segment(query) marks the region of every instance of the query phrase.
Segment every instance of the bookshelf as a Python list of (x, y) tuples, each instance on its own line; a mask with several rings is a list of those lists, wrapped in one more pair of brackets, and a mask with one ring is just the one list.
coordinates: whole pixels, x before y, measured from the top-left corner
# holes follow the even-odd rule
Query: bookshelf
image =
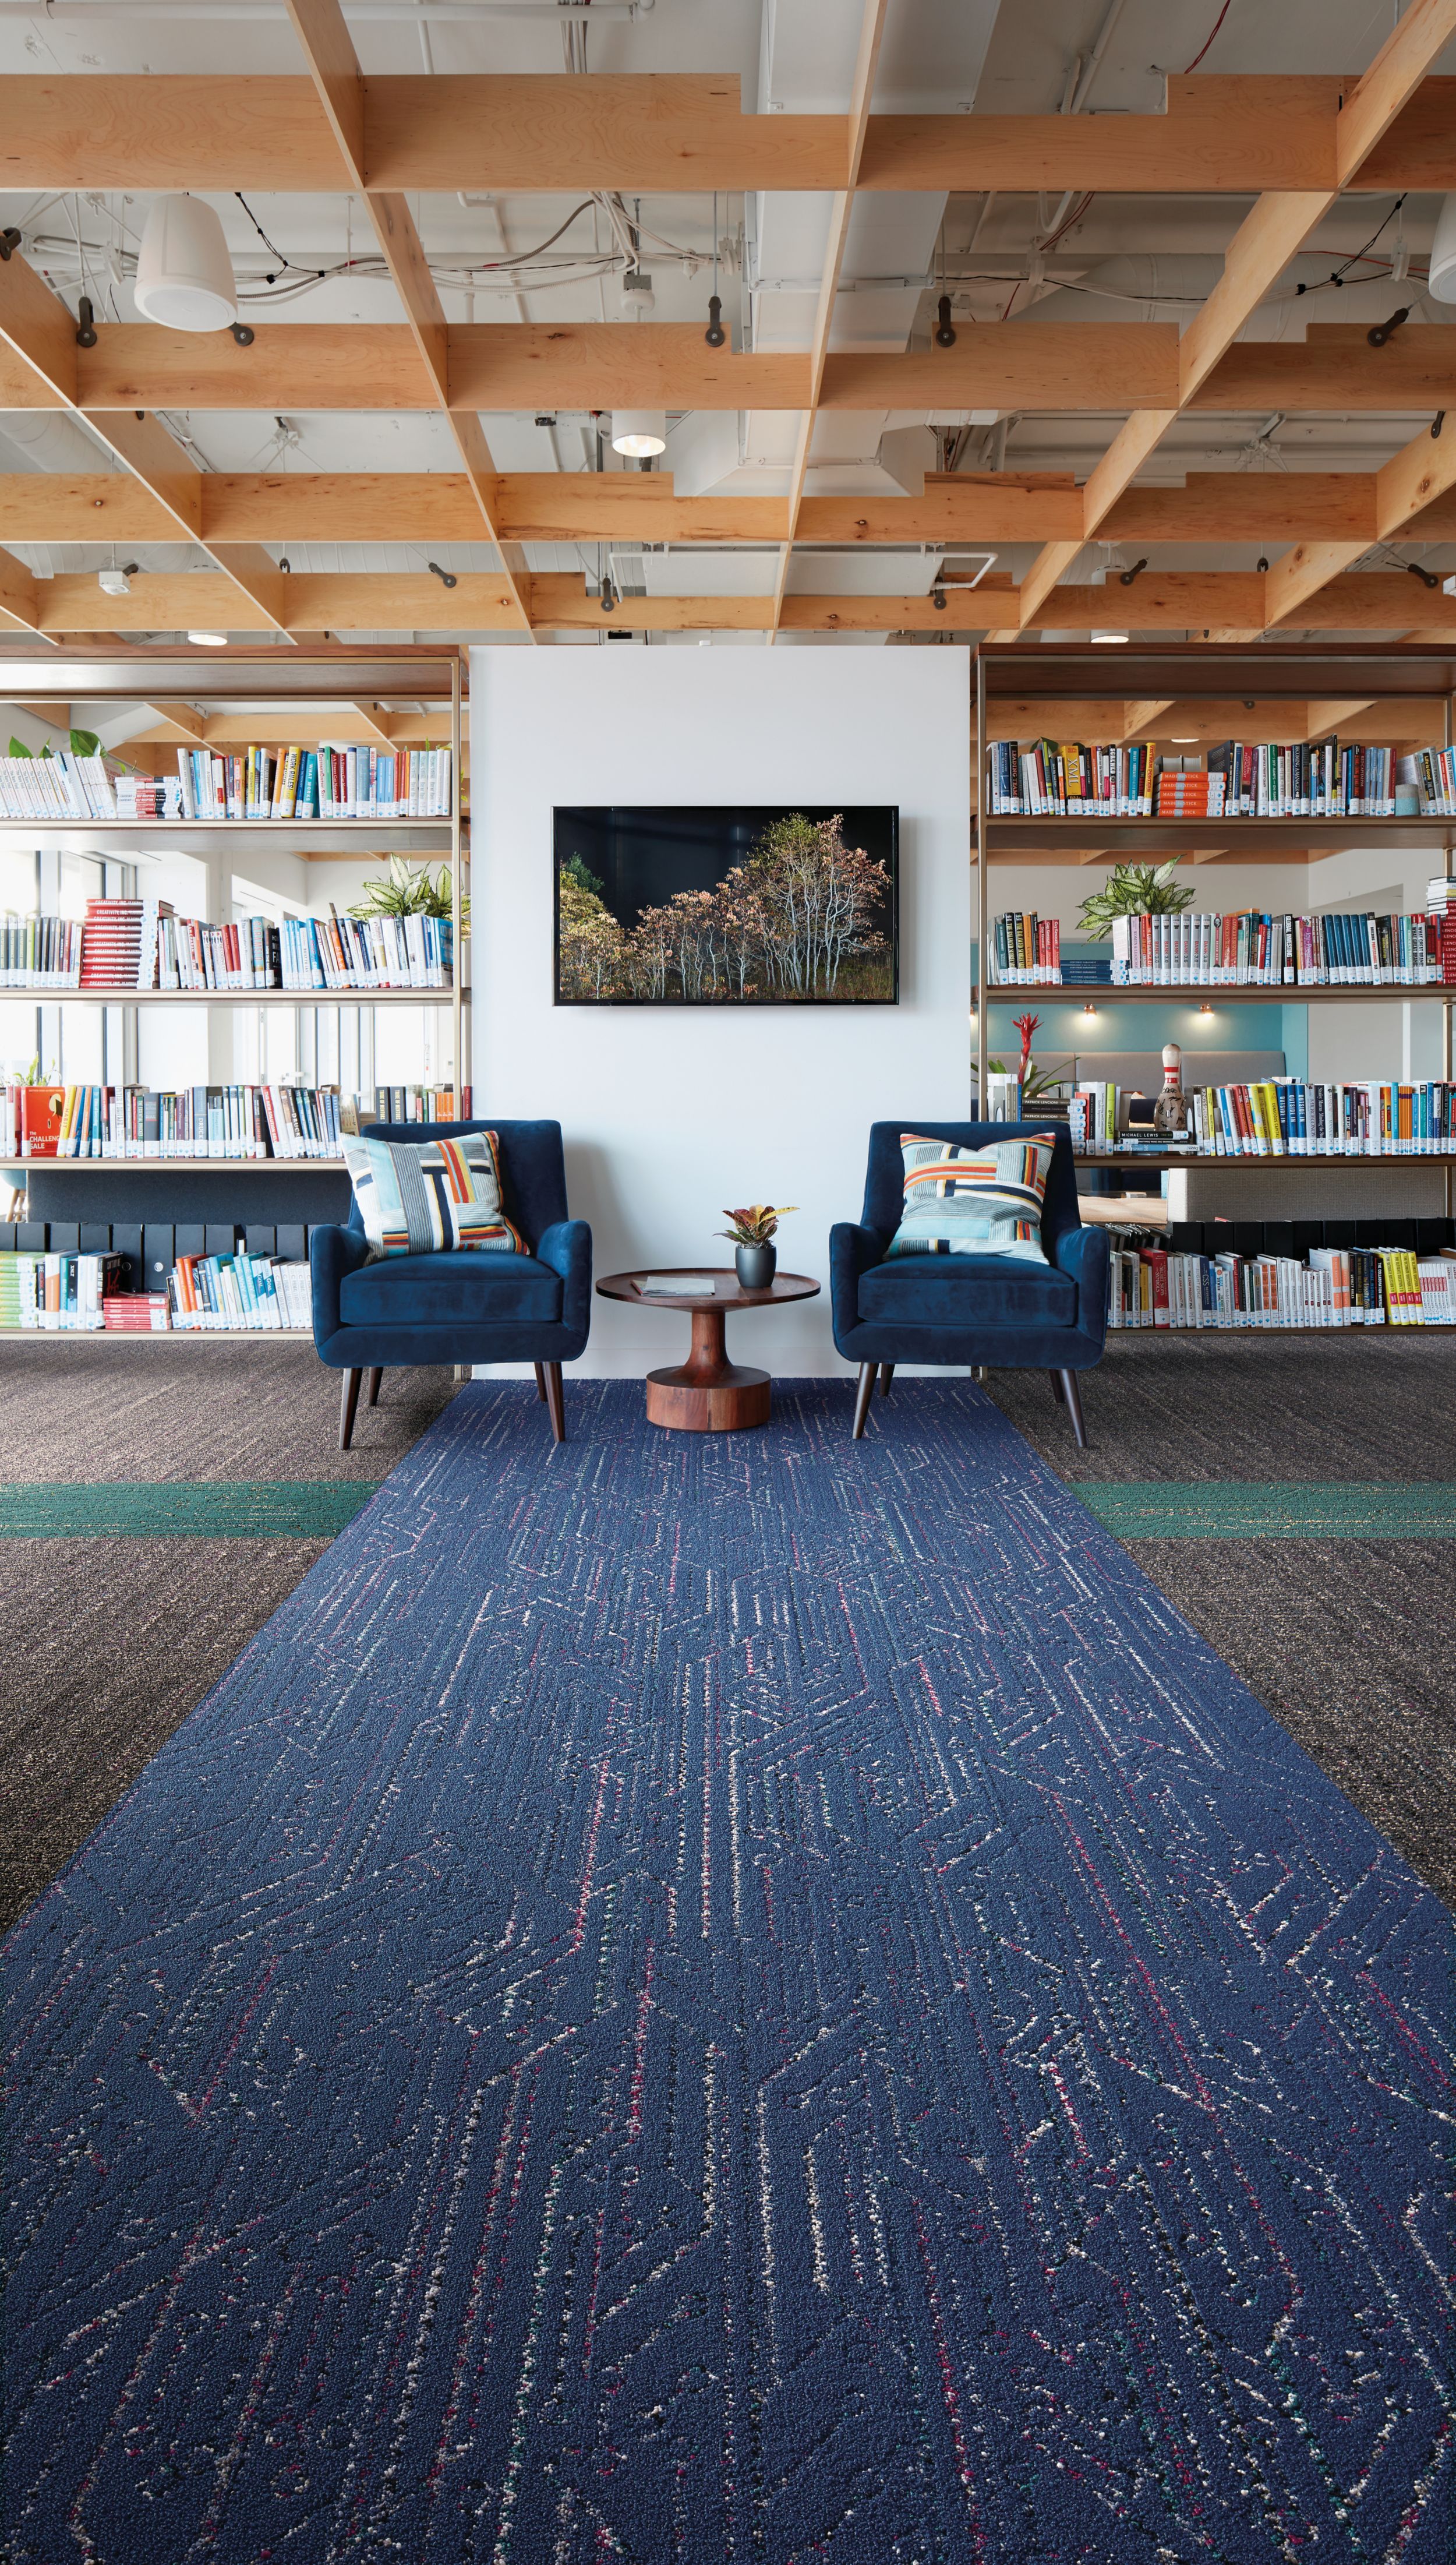
[[(218, 862), (268, 851), (317, 859), (402, 855), (451, 867), (454, 970), (447, 989), (37, 989), (0, 991), (0, 1001), (43, 1010), (89, 1007), (120, 1012), (124, 1055), (134, 1060), (139, 1011), (293, 1009), (301, 1017), (428, 1008), (447, 1018), (450, 1067), (441, 1083), (470, 1084), (471, 977), (463, 917), (470, 857), (463, 751), (463, 663), (459, 653), (429, 649), (305, 651), (244, 646), (225, 655), (209, 650), (65, 651), (0, 660), (4, 694), (38, 711), (54, 703), (56, 728), (67, 729), (79, 704), (94, 728), (107, 705), (135, 704), (162, 715), (175, 708), (186, 745), (205, 747), (215, 718), (218, 754), (238, 754), (240, 726), (262, 747), (352, 737), (360, 704), (384, 739), (392, 706), (426, 718), (435, 745), (452, 750), (452, 809), (448, 817), (360, 817), (128, 819), (0, 816), (0, 846), (12, 851), (74, 853), (134, 867), (135, 894), (145, 897), (147, 869), (174, 854), (206, 858), (216, 886)], [(88, 1220), (104, 1227), (109, 1219), (168, 1218), (166, 1187), (206, 1181), (206, 1219), (220, 1220), (219, 1191), (237, 1184), (236, 1227), (252, 1225), (260, 1175), (321, 1180), (336, 1191), (343, 1169), (338, 1157), (125, 1157), (31, 1159), (27, 1175), (53, 1183), (83, 1176)], [(298, 1336), (298, 1330), (268, 1328), (125, 1333), (127, 1342), (266, 1341)], [(69, 1344), (121, 1341), (123, 1330), (43, 1332)], [(303, 1204), (297, 1220), (337, 1216)], [(43, 1331), (7, 1329), (3, 1333), (40, 1342)], [(225, 896), (216, 924), (230, 914)]]
[[(1071, 1045), (1081, 1024), (1104, 1048), (1119, 1009), (1177, 1008), (1215, 1016), (1244, 1008), (1430, 1007), (1439, 1025), (1440, 1077), (1452, 1079), (1454, 987), (1428, 983), (1367, 986), (1210, 982), (1127, 985), (992, 981), (990, 867), (1016, 865), (1086, 869), (1090, 890), (1102, 862), (1187, 860), (1197, 909), (1218, 909), (1219, 865), (1271, 867), (1264, 904), (1276, 914), (1309, 904), (1282, 892), (1277, 867), (1343, 851), (1426, 855), (1429, 871), (1451, 870), (1456, 816), (1427, 814), (1372, 817), (1098, 817), (1000, 813), (991, 810), (991, 744), (1047, 736), (1108, 743), (1146, 738), (1207, 748), (1215, 719), (1222, 737), (1297, 739), (1392, 737), (1391, 722), (1410, 724), (1403, 746), (1452, 745), (1456, 644), (1323, 645), (1262, 641), (1256, 644), (983, 644), (975, 653), (974, 874), (975, 1008), (971, 1061), (974, 1093), (986, 1095), (990, 1008), (1056, 1009), (1057, 1043)], [(1078, 1152), (1078, 1168), (1160, 1177), (1165, 1171), (1295, 1177), (1438, 1167), (1450, 1218), (1456, 1158), (1450, 1150), (1352, 1151), (1223, 1156), (1197, 1150), (1103, 1147)], [(1198, 1085), (1198, 1053), (1184, 1049), (1184, 1085)], [(1364, 734), (1360, 718), (1373, 712), (1380, 726)], [(1269, 1214), (1278, 1218), (1279, 1194), (1268, 1187)]]

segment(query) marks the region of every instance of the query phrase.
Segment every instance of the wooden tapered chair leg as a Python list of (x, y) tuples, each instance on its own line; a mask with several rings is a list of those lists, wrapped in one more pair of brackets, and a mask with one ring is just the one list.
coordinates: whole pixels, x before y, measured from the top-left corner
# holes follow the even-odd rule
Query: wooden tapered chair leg
[(1076, 1445), (1081, 1449), (1087, 1449), (1087, 1437), (1077, 1375), (1073, 1369), (1062, 1369), (1060, 1379), (1063, 1396), (1072, 1424)]
[(349, 1450), (359, 1396), (362, 1373), (360, 1368), (351, 1368), (342, 1372), (339, 1429), (339, 1450)]
[(877, 1365), (863, 1362), (860, 1366), (852, 1432), (852, 1439), (862, 1439), (876, 1380)]
[(563, 1444), (566, 1438), (565, 1432), (561, 1369), (559, 1362), (550, 1362), (544, 1365), (544, 1393), (555, 1443)]
[(541, 1362), (536, 1361), (533, 1366), (538, 1399), (545, 1403), (547, 1396), (545, 1377), (545, 1368)]
[(879, 1384), (881, 1397), (888, 1397), (894, 1374), (895, 1366), (891, 1364), (882, 1364), (879, 1368)]
[(1057, 1370), (1051, 1370), (1049, 1376), (1054, 1400), (1059, 1404), (1066, 1405), (1065, 1393), (1062, 1383), (1062, 1376)]
[(368, 1370), (366, 1394), (367, 1404), (370, 1408), (377, 1406), (382, 1382), (382, 1367), (372, 1367)]

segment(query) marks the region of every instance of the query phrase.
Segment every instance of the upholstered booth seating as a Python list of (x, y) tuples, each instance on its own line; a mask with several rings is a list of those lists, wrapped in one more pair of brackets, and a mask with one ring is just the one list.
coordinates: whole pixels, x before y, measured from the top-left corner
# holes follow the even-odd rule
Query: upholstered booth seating
[(376, 1404), (383, 1368), (394, 1365), (466, 1365), (531, 1360), (557, 1443), (565, 1440), (560, 1365), (579, 1356), (587, 1343), (591, 1302), (591, 1235), (587, 1224), (568, 1219), (560, 1125), (552, 1120), (472, 1121), (365, 1125), (362, 1137), (414, 1142), (494, 1129), (498, 1142), (505, 1212), (524, 1241), (528, 1253), (472, 1250), (386, 1257), (372, 1263), (357, 1204), (347, 1226), (314, 1228), (311, 1247), (313, 1338), (320, 1359), (343, 1372), (339, 1448), (349, 1447), (362, 1372), (369, 1372), (368, 1404)]
[[(839, 1352), (860, 1365), (853, 1434), (862, 1436), (877, 1374), (885, 1394), (897, 1363), (974, 1367), (1046, 1367), (1057, 1398), (1067, 1406), (1078, 1445), (1087, 1443), (1077, 1375), (1102, 1357), (1106, 1325), (1108, 1252), (1105, 1234), (1080, 1222), (1073, 1155), (1065, 1127), (1043, 1124), (948, 1123), (911, 1118), (872, 1124), (862, 1222), (835, 1226), (830, 1243), (833, 1331)], [(887, 1256), (904, 1207), (905, 1166), (901, 1142), (905, 1132), (974, 1148), (1056, 1133), (1040, 1229), (1045, 1266), (990, 1254)]]

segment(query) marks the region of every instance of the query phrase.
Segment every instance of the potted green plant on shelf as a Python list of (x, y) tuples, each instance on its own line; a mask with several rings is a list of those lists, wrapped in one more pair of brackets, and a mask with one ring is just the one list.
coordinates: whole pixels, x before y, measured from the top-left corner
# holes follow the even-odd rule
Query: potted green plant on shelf
[(1160, 866), (1121, 863), (1115, 866), (1105, 885), (1082, 902), (1079, 921), (1089, 936), (1098, 940), (1111, 936), (1115, 920), (1128, 915), (1150, 913), (1179, 913), (1192, 904), (1194, 888), (1173, 881), (1179, 858), (1176, 853)]
[[(367, 884), (362, 897), (350, 907), (348, 914), (362, 920), (379, 916), (405, 917), (416, 914), (449, 920), (452, 915), (452, 877), (449, 863), (442, 864), (436, 878), (427, 864), (415, 866), (399, 855), (391, 858), (387, 877)], [(462, 929), (469, 931), (469, 895), (462, 898)]]
[(771, 1243), (781, 1217), (787, 1216), (798, 1207), (757, 1204), (736, 1209), (725, 1208), (725, 1216), (732, 1224), (728, 1230), (718, 1234), (734, 1242), (736, 1274), (741, 1287), (748, 1290), (765, 1289), (772, 1283), (776, 1268), (776, 1251)]

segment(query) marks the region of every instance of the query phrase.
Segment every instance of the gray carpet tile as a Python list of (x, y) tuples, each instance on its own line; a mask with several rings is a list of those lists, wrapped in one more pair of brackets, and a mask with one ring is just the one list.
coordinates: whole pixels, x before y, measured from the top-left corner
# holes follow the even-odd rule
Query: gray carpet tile
[(292, 1590), (328, 1543), (297, 1539), (167, 1540), (8, 1540), (0, 1543), (0, 1614), (5, 1634), (0, 1701), (0, 1921), (8, 1925), (52, 1879)]
[[(0, 1538), (0, 1925), (7, 1924), (45, 1887), (300, 1580), (327, 1542), (297, 1533), (287, 1537)], [(27, 1483), (379, 1482), (455, 1393), (450, 1370), (387, 1371), (377, 1409), (360, 1409), (350, 1454), (337, 1452), (338, 1374), (321, 1366), (308, 1344), (115, 1345), (42, 1341), (5, 1347), (0, 1363), (5, 1425), (2, 1472), (11, 1491)]]
[[(1130, 1552), (1298, 1742), (1441, 1896), (1456, 1906), (1456, 1540), (1242, 1538), (1129, 1538)], [(1456, 1481), (1456, 1348), (1446, 1339), (1284, 1338), (1270, 1335), (1110, 1338), (1103, 1366), (1082, 1378), (1090, 1450), (1079, 1453), (1044, 1373), (993, 1372), (986, 1386), (1001, 1408), (1067, 1483)]]
[(441, 1410), (457, 1386), (448, 1368), (386, 1370), (378, 1408), (369, 1411), (361, 1400), (350, 1453), (337, 1452), (340, 1373), (321, 1364), (308, 1343), (225, 1342), (107, 1345), (104, 1339), (41, 1340), (7, 1344), (0, 1354), (4, 1423), (3, 1470), (8, 1481), (224, 1480), (275, 1482), (312, 1478), (381, 1480)]

